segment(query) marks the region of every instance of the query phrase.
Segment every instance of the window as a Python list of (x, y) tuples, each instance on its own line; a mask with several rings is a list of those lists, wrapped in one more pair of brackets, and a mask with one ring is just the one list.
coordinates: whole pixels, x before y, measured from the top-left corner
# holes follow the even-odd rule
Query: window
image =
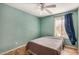
[(68, 38), (67, 34), (65, 30), (64, 21), (64, 16), (58, 16), (60, 17), (55, 17), (55, 36), (58, 37)]

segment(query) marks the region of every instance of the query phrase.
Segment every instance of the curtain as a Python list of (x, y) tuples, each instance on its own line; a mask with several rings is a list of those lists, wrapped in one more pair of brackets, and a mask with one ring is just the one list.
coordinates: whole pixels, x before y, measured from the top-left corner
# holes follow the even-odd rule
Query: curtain
[(72, 45), (75, 45), (76, 41), (77, 41), (75, 36), (75, 32), (74, 28), (73, 23), (72, 13), (68, 13), (70, 14), (66, 14), (65, 17), (65, 29), (68, 36)]

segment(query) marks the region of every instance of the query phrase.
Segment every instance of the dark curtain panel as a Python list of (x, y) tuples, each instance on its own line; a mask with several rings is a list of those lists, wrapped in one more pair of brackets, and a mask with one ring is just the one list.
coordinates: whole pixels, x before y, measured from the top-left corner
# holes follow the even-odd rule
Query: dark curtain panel
[(73, 23), (72, 13), (68, 13), (70, 14), (66, 14), (65, 17), (65, 29), (68, 36), (73, 46), (74, 44), (75, 46), (76, 41), (77, 41), (75, 36), (75, 32), (74, 28)]

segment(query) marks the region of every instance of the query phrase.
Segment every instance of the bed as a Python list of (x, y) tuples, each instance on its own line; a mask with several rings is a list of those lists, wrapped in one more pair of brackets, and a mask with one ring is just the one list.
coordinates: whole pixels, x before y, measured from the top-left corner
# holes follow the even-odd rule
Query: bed
[(47, 37), (43, 37), (32, 40), (29, 42), (28, 43), (26, 47), (28, 51), (28, 53), (32, 54), (33, 55), (60, 55), (61, 53), (62, 48), (63, 50), (63, 40), (64, 39), (55, 37), (49, 36), (45, 36)]

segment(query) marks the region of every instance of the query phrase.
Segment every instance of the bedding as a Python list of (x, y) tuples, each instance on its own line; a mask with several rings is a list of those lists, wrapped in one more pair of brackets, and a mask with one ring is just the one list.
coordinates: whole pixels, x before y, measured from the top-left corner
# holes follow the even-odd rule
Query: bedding
[(45, 37), (43, 37), (32, 40), (29, 42), (28, 43), (26, 47), (28, 50), (28, 52), (34, 55), (57, 55), (61, 54), (61, 51), (63, 47), (63, 40), (64, 39), (55, 37), (49, 36)]

